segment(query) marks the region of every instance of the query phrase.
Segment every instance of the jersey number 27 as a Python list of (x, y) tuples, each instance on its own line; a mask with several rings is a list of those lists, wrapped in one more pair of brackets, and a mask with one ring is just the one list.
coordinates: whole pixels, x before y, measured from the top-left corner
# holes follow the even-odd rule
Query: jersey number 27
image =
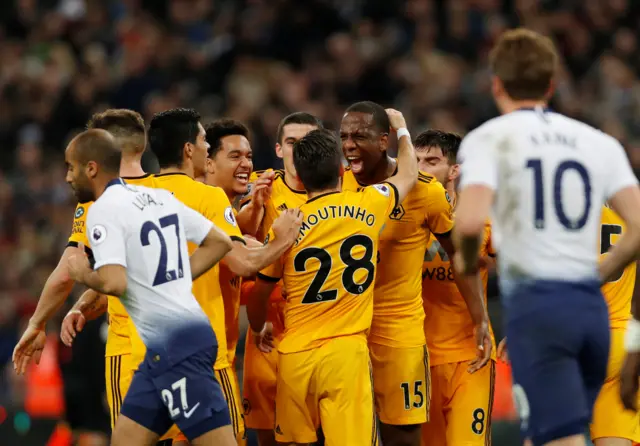
[[(145, 222), (142, 226), (140, 234), (140, 239), (142, 246), (149, 246), (151, 243), (150, 233), (155, 233), (158, 242), (160, 246), (160, 251), (158, 265), (154, 279), (153, 286), (159, 285), (180, 279), (184, 276), (183, 263), (180, 242), (180, 230), (178, 214), (171, 214), (159, 219), (160, 227), (151, 221)], [(168, 270), (168, 246), (162, 230), (174, 226), (177, 243), (178, 266), (178, 270)]]
[[(375, 276), (375, 266), (373, 262), (373, 241), (367, 236), (359, 234), (351, 236), (342, 242), (339, 251), (340, 260), (346, 267), (342, 274), (342, 285), (347, 292), (358, 295), (364, 293), (371, 285)], [(331, 271), (333, 264), (332, 256), (324, 249), (315, 247), (309, 247), (300, 251), (294, 258), (294, 268), (296, 272), (305, 272), (307, 268), (307, 260), (316, 259), (320, 262), (320, 267), (305, 294), (302, 300), (301, 304), (311, 304), (332, 301), (337, 299), (338, 289), (321, 290)], [(363, 283), (356, 283), (354, 278), (355, 272), (360, 269), (365, 269), (367, 274)], [(365, 251), (362, 257), (355, 259), (352, 254), (353, 249), (358, 246), (364, 247)]]

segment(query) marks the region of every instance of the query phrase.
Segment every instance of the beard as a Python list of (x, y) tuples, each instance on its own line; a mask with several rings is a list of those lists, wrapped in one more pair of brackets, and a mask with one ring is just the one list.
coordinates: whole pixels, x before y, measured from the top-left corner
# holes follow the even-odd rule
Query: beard
[(95, 201), (95, 198), (93, 192), (89, 190), (83, 189), (77, 189), (79, 190), (74, 190), (74, 193), (77, 199), (80, 204), (84, 204), (88, 202)]

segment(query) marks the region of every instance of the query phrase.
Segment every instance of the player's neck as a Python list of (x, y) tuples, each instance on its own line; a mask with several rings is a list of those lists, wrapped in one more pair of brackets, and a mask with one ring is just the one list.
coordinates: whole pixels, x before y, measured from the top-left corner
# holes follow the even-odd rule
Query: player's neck
[(367, 185), (377, 184), (386, 180), (392, 176), (397, 168), (397, 161), (387, 155), (385, 155), (378, 164), (375, 169), (370, 176), (366, 177), (357, 177), (357, 180), (361, 183)]
[(307, 193), (308, 199), (309, 200), (319, 196), (325, 195), (330, 193), (341, 192), (341, 187), (340, 182), (337, 187), (333, 188), (329, 188), (325, 190), (313, 192), (309, 192)]
[(447, 192), (451, 201), (453, 207), (455, 208), (455, 207), (457, 203), (457, 196), (456, 192), (455, 183), (454, 181), (449, 181), (445, 189)]
[(532, 109), (537, 107), (546, 108), (547, 106), (547, 101), (543, 100), (522, 100), (516, 101), (508, 100), (499, 105), (502, 113), (503, 114), (507, 114), (518, 110), (525, 109)]
[(194, 170), (192, 166), (185, 166), (181, 167), (173, 166), (172, 167), (162, 168), (160, 170), (160, 174), (166, 174), (181, 173), (186, 175), (193, 179), (195, 178), (195, 174)]
[(145, 173), (141, 165), (141, 157), (138, 155), (129, 155), (123, 153), (121, 162), (120, 167), (120, 177), (137, 177), (144, 176)]
[(107, 188), (107, 185), (112, 181), (118, 179), (118, 177), (103, 175), (96, 177), (93, 181), (93, 186), (95, 199), (94, 201), (100, 198)]
[(285, 174), (284, 176), (285, 182), (289, 188), (293, 189), (295, 191), (303, 191), (305, 190), (304, 186), (297, 176), (292, 174), (285, 169)]

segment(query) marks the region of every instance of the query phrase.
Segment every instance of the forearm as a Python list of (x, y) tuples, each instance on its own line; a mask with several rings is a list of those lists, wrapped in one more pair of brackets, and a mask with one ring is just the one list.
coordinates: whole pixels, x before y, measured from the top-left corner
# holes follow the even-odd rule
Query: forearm
[(632, 298), (632, 309), (631, 307), (632, 314), (635, 319), (640, 321), (640, 261), (636, 261), (636, 270), (635, 283), (634, 290)]
[(190, 264), (192, 276), (192, 280), (195, 280), (219, 262), (220, 262), (229, 251), (228, 246), (224, 246), (208, 247), (202, 246), (196, 249), (190, 257)]
[(630, 263), (637, 258), (638, 252), (638, 247), (640, 244), (640, 233), (630, 228), (629, 228), (604, 258), (599, 267), (600, 277), (603, 282), (609, 281), (624, 269)]
[(72, 308), (71, 311), (78, 311), (83, 314), (86, 320), (93, 320), (104, 314), (108, 308), (108, 297), (93, 290), (90, 289), (85, 291)]
[(260, 332), (266, 323), (268, 311), (268, 304), (271, 290), (275, 285), (268, 284), (263, 282), (258, 279), (249, 296), (247, 304), (247, 314), (251, 329), (255, 332)]
[(247, 234), (256, 237), (260, 227), (264, 214), (264, 206), (254, 206), (254, 202), (250, 202), (239, 211), (236, 217), (236, 220), (240, 229), (243, 234)]
[(51, 319), (64, 303), (66, 299), (72, 291), (75, 282), (70, 278), (65, 265), (61, 263), (56, 268), (49, 277), (46, 282), (34, 313), (30, 320), (32, 324), (43, 328), (47, 322)]
[(465, 302), (474, 325), (485, 323), (488, 323), (488, 316), (484, 300), (482, 281), (479, 274), (471, 275), (454, 274), (454, 279), (459, 290)]
[(460, 251), (466, 270), (472, 270), (478, 266), (480, 249), (482, 241), (482, 234), (477, 235), (462, 235), (459, 239), (459, 243), (456, 249)]
[(290, 243), (285, 243), (277, 239), (265, 245), (255, 248), (247, 248), (246, 246), (236, 243), (234, 248), (230, 254), (225, 257), (226, 263), (233, 272), (244, 277), (249, 277), (273, 263), (277, 260), (288, 250), (291, 245)]
[(410, 138), (410, 136), (401, 136), (398, 141), (398, 154), (397, 158), (398, 164), (398, 173), (407, 178), (417, 178), (418, 174), (418, 167), (417, 160), (414, 148)]

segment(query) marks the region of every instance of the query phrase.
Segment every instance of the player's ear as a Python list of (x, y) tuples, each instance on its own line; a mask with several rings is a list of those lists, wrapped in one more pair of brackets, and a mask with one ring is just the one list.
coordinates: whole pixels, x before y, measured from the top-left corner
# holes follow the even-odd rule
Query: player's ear
[(275, 151), (278, 158), (282, 159), (283, 157), (283, 151), (282, 146), (278, 143), (276, 143), (275, 147)]
[(85, 166), (85, 174), (90, 178), (95, 178), (98, 172), (98, 167), (96, 162), (94, 161), (89, 161)]
[(380, 143), (379, 148), (380, 146), (380, 151), (383, 152), (387, 151), (389, 143), (389, 133), (381, 133), (380, 139)]
[(556, 85), (555, 78), (552, 78), (550, 81), (549, 86), (545, 95), (545, 100), (549, 101), (552, 97), (556, 88)]
[(189, 142), (188, 142), (184, 144), (183, 149), (183, 154), (185, 159), (190, 159), (193, 157), (194, 149), (194, 145)]
[(340, 178), (342, 178), (344, 175), (344, 165), (341, 163), (340, 162), (339, 173)]
[(455, 164), (450, 167), (449, 172), (449, 179), (450, 181), (454, 181), (458, 179), (460, 175), (460, 166), (459, 164)]

